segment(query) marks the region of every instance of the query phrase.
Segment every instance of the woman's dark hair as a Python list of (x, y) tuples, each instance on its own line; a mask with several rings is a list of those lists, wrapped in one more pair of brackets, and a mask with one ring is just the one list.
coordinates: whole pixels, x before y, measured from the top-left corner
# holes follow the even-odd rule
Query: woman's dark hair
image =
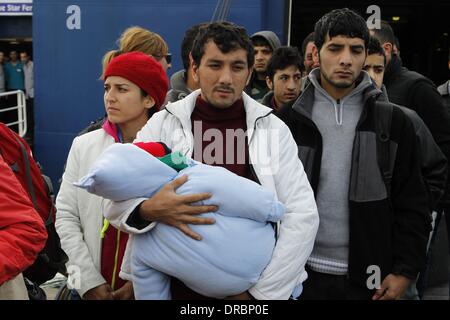
[(252, 43), (244, 27), (241, 27), (229, 22), (214, 22), (206, 25), (200, 28), (199, 32), (194, 42), (191, 53), (195, 64), (199, 66), (205, 50), (206, 43), (211, 40), (215, 43), (222, 53), (227, 53), (241, 48), (247, 52), (247, 58), (248, 68), (252, 67), (254, 63), (254, 52)]
[[(153, 107), (149, 109), (148, 110), (148, 116), (149, 120), (157, 111), (157, 108)], [(144, 98), (146, 97), (149, 96), (149, 94), (141, 88), (140, 87), (141, 97)]]
[(356, 12), (347, 8), (336, 9), (324, 15), (320, 20), (316, 22), (314, 32), (314, 41), (319, 52), (324, 43), (327, 35), (331, 38), (330, 39), (336, 36), (344, 36), (352, 38), (360, 38), (364, 41), (366, 49), (368, 47), (369, 37), (369, 30), (364, 19)]

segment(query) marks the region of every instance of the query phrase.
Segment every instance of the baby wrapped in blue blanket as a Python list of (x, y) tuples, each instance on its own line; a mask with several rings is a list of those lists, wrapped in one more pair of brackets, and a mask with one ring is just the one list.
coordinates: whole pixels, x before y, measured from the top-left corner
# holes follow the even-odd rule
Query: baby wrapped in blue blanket
[(189, 225), (192, 230), (203, 236), (200, 242), (187, 236), (176, 228), (160, 223), (148, 232), (134, 236), (132, 248), (132, 276), (135, 295), (136, 299), (171, 299), (170, 288), (170, 277), (178, 278), (189, 288), (204, 296), (222, 298), (244, 292), (254, 285), (269, 262), (275, 245), (275, 234), (272, 223), (280, 220), (285, 211), (284, 205), (276, 199), (275, 194), (265, 189), (258, 184), (235, 174), (223, 168), (202, 164), (186, 158), (179, 153), (171, 153), (159, 158), (149, 154), (151, 143), (140, 143), (139, 146), (132, 144), (115, 144), (106, 149), (96, 161), (88, 174), (75, 184), (93, 194), (116, 201), (142, 197), (150, 198), (166, 184), (183, 175), (188, 175), (188, 181), (175, 191), (181, 195), (206, 192), (211, 193), (212, 197), (198, 204), (218, 206), (218, 211), (200, 215), (213, 218), (217, 221), (212, 225)]

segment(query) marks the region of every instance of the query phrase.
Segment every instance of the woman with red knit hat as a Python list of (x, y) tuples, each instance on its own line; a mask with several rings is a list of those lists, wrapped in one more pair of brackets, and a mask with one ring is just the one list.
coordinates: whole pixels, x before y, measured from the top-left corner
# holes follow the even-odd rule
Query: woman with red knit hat
[(128, 143), (134, 140), (138, 131), (159, 108), (163, 104), (168, 87), (168, 81), (164, 68), (155, 60), (142, 52), (128, 52), (120, 55), (111, 60), (104, 73), (104, 101), (107, 118), (101, 129), (96, 130), (75, 138), (69, 153), (66, 168), (63, 177), (61, 187), (56, 200), (57, 211), (56, 227), (61, 239), (62, 246), (69, 257), (68, 266), (72, 272), (68, 281), (83, 299), (133, 299), (132, 283), (125, 273), (119, 276), (128, 236), (111, 226), (103, 218), (102, 206), (103, 198), (88, 193), (73, 186), (73, 183), (86, 174), (94, 161), (107, 147), (115, 143)]

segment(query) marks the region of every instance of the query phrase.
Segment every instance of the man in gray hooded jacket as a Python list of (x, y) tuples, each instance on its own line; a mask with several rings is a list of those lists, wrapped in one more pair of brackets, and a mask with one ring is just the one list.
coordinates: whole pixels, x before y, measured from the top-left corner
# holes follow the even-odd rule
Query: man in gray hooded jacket
[(269, 61), (272, 56), (274, 51), (281, 46), (280, 40), (274, 32), (270, 31), (260, 31), (250, 36), (254, 47), (255, 61), (253, 73), (248, 85), (245, 90), (253, 99), (260, 101), (270, 90), (266, 84), (267, 66)]
[[(425, 264), (428, 236), (431, 228), (429, 210), (430, 200), (421, 172), (418, 142), (412, 121), (398, 108), (390, 104), (391, 109), (378, 107), (382, 92), (375, 87), (368, 74), (362, 70), (367, 54), (369, 32), (363, 18), (350, 9), (338, 9), (330, 12), (322, 17), (315, 25), (315, 40), (321, 67), (312, 70), (308, 77), (309, 82), (302, 94), (292, 105), (286, 105), (278, 114), (289, 126), (298, 145), (299, 155), (314, 191), (318, 208), (320, 223), (313, 250), (307, 262), (308, 276), (301, 299), (360, 299), (388, 300), (401, 298), (410, 282), (415, 279)], [(380, 165), (379, 158), (387, 158), (388, 170)], [(380, 124), (389, 116), (390, 124), (388, 128)]]

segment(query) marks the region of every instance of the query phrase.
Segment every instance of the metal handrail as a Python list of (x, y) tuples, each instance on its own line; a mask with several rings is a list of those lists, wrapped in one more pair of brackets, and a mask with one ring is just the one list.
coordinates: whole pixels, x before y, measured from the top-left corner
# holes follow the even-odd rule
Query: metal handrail
[(5, 97), (11, 95), (17, 95), (17, 105), (12, 107), (4, 108), (0, 108), (0, 113), (15, 110), (17, 110), (17, 121), (4, 124), (10, 127), (18, 124), (18, 134), (22, 137), (26, 136), (27, 130), (27, 125), (26, 102), (26, 97), (24, 92), (20, 90), (14, 90), (16, 91), (11, 91), (0, 93), (0, 97)]

